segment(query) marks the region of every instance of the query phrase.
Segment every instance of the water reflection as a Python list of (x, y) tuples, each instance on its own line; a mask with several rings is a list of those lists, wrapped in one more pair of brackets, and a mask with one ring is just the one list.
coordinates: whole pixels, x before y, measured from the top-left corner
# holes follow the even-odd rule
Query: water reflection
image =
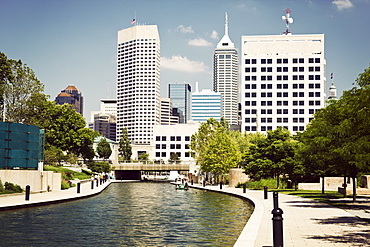
[(173, 185), (165, 183), (121, 183), (119, 184), (111, 184), (101, 195), (86, 199), (53, 205), (0, 212), (1, 222), (0, 230), (2, 238), (0, 246), (86, 246), (90, 245), (117, 246), (232, 246), (239, 235), (250, 215), (252, 209), (248, 203), (238, 198), (216, 193), (193, 189), (187, 191), (175, 190)]

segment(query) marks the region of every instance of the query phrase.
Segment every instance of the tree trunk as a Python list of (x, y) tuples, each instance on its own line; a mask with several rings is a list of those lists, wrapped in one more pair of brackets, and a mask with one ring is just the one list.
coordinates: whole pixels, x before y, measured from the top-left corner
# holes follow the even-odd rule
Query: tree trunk
[(325, 194), (325, 178), (326, 177), (322, 176), (322, 194)]
[(352, 177), (353, 187), (353, 202), (356, 202), (356, 188), (357, 186), (356, 181), (356, 177), (354, 176)]
[(279, 176), (277, 176), (277, 177), (277, 188), (278, 190), (280, 185)]
[(343, 185), (344, 189), (344, 198), (346, 198), (346, 193), (347, 183), (346, 174), (344, 177), (344, 181)]

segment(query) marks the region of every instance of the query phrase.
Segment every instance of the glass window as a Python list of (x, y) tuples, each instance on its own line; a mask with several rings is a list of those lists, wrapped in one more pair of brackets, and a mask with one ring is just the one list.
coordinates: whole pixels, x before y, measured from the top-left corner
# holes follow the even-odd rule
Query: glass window
[(190, 136), (185, 136), (185, 141), (190, 141)]
[(170, 141), (175, 141), (175, 136), (171, 136), (170, 139)]
[(160, 141), (160, 136), (156, 136), (156, 141)]

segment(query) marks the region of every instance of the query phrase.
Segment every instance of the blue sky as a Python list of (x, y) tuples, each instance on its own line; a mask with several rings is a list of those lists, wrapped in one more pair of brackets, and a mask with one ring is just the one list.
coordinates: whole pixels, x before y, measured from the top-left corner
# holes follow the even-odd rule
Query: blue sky
[(90, 111), (99, 110), (100, 98), (115, 98), (117, 31), (131, 26), (130, 21), (136, 16), (137, 23), (158, 25), (161, 43), (161, 95), (166, 98), (168, 83), (185, 82), (194, 85), (197, 80), (200, 88), (211, 88), (213, 55), (214, 49), (224, 32), (225, 12), (229, 15), (229, 36), (240, 52), (241, 35), (275, 35), (285, 31), (285, 25), (281, 18), (286, 8), (290, 8), (294, 23), (289, 27), (293, 34), (302, 34), (325, 33), (325, 55), (327, 63), (327, 86), (330, 86), (330, 73), (334, 73), (334, 80), (340, 95), (342, 91), (350, 89), (355, 79), (370, 64), (370, 0), (130, 0), (0, 0), (0, 51), (6, 53), (9, 58), (20, 59), (36, 72), (37, 76), (45, 86), (45, 92), (53, 100), (60, 91), (70, 85), (74, 85), (81, 90), (84, 97), (84, 116), (90, 121)]

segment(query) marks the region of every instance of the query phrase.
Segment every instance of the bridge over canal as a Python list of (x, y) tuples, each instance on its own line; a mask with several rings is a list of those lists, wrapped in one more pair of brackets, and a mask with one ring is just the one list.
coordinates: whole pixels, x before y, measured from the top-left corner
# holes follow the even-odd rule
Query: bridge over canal
[(157, 163), (152, 161), (143, 161), (145, 162), (138, 163), (126, 162), (115, 164), (113, 166), (114, 171), (116, 179), (129, 180), (140, 180), (142, 172), (151, 171), (185, 171), (189, 172), (195, 169), (195, 162), (186, 162), (182, 161), (181, 163), (177, 163), (161, 162)]

